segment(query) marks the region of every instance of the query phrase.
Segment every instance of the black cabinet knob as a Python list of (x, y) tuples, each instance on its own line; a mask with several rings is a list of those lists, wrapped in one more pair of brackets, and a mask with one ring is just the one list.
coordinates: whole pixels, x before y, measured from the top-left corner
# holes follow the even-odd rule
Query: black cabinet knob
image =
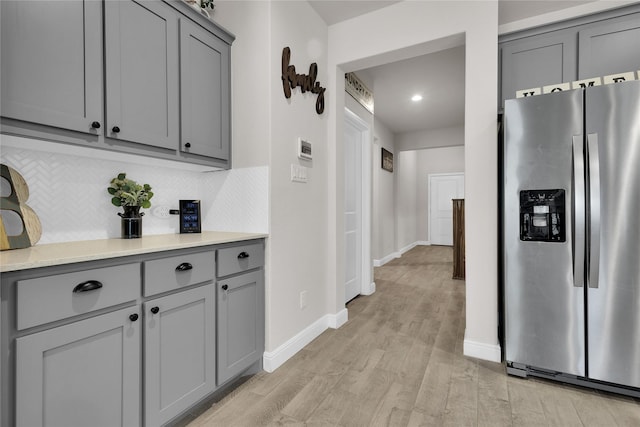
[(139, 317), (139, 315), (134, 313), (129, 316), (129, 319), (133, 322), (137, 321)]
[(117, 126), (113, 126), (112, 131), (114, 133), (118, 133), (120, 132), (120, 128)]
[(242, 251), (244, 252), (239, 253), (237, 257), (239, 259), (245, 259), (250, 257), (250, 255), (246, 252)]
[(228, 290), (228, 286), (229, 285), (226, 284), (222, 285), (222, 290), (226, 290), (224, 291)]
[(192, 145), (188, 142), (184, 144), (185, 148), (190, 148), (191, 146)]
[(93, 121), (91, 125), (91, 127), (95, 129), (99, 129), (101, 126), (101, 124), (97, 121)]
[(150, 311), (152, 312), (150, 313), (157, 314), (159, 311), (159, 307), (155, 306), (157, 307), (152, 307)]

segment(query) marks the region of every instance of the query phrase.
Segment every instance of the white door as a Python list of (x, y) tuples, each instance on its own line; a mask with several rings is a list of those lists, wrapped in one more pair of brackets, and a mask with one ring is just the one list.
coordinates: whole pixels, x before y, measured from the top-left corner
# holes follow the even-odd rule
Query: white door
[(361, 240), (361, 220), (362, 208), (361, 204), (362, 178), (360, 153), (361, 149), (361, 132), (347, 120), (345, 124), (344, 138), (345, 160), (345, 203), (344, 207), (345, 235), (345, 302), (349, 301), (360, 293), (361, 281), (361, 271), (359, 263), (362, 249)]
[(434, 245), (453, 245), (453, 230), (452, 199), (459, 199), (464, 198), (464, 173), (454, 173), (452, 174), (445, 174), (429, 175), (429, 214), (430, 218), (429, 225), (430, 232), (429, 233), (430, 243)]
[(344, 145), (345, 175), (344, 223), (345, 233), (345, 303), (362, 293), (367, 294), (373, 292), (369, 288), (369, 282), (371, 277), (370, 240), (370, 163), (369, 129), (367, 124), (349, 110), (345, 109)]

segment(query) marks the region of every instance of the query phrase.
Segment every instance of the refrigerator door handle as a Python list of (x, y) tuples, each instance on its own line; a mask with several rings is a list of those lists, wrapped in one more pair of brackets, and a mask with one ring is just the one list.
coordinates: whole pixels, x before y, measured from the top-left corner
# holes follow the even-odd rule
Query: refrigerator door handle
[(573, 259), (574, 287), (583, 287), (585, 282), (585, 191), (584, 170), (583, 135), (573, 135), (573, 158), (574, 204), (574, 215), (573, 234), (574, 238)]
[(590, 217), (590, 234), (589, 279), (588, 283), (590, 288), (598, 288), (599, 272), (600, 244), (600, 183), (599, 162), (598, 139), (597, 134), (587, 134), (587, 140), (589, 171), (589, 195)]

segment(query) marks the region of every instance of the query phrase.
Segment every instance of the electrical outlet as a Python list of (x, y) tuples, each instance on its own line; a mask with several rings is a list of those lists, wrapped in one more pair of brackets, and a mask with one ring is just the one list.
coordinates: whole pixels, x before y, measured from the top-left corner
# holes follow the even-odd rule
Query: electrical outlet
[(300, 292), (300, 308), (303, 309), (307, 306), (307, 291), (304, 291)]
[(163, 205), (158, 205), (152, 209), (152, 215), (157, 218), (166, 219), (170, 217), (170, 210), (169, 206)]

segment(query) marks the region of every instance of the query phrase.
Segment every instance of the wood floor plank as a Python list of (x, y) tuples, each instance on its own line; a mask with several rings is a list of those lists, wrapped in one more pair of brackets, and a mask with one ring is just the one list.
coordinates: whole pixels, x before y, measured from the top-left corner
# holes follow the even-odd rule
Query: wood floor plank
[(339, 329), (328, 329), (273, 373), (259, 373), (241, 385), (189, 423), (189, 427), (266, 426), (313, 427), (338, 426), (471, 426), (492, 427), (551, 426), (640, 427), (640, 400), (533, 378), (525, 379), (507, 376), (503, 365), (469, 358), (463, 355), (465, 328), (465, 281), (452, 280), (452, 249), (447, 247), (418, 246), (373, 272), (377, 289), (373, 295), (357, 297), (348, 304), (349, 321)]

